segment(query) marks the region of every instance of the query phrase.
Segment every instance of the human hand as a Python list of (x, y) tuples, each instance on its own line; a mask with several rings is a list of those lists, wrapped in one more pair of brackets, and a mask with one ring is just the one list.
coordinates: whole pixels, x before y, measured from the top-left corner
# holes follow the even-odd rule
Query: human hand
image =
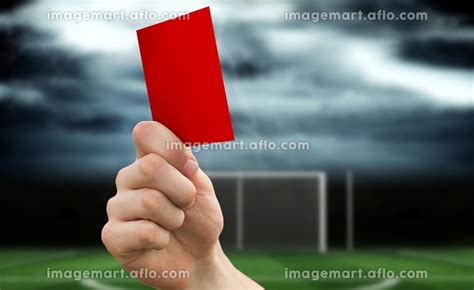
[[(102, 240), (109, 251), (127, 271), (137, 271), (144, 269), (157, 273), (160, 277), (142, 277), (138, 279), (149, 286), (164, 290), (171, 289), (263, 289), (237, 270), (225, 256), (218, 240), (223, 228), (223, 216), (210, 179), (199, 167), (196, 159), (192, 154), (170, 130), (158, 122), (146, 121), (137, 124), (133, 132), (133, 139), (136, 147), (137, 157), (136, 161), (119, 171), (116, 178), (117, 194), (109, 200), (107, 205), (108, 223), (103, 227)], [(188, 273), (181, 276), (175, 273)], [(175, 274), (173, 279), (171, 272)]]

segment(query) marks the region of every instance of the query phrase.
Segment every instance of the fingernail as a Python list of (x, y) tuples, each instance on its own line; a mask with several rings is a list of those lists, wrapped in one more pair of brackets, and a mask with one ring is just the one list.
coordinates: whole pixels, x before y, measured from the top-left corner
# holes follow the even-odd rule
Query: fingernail
[(198, 169), (198, 164), (195, 160), (191, 159), (188, 159), (185, 164), (183, 170), (185, 175), (189, 176), (194, 174)]

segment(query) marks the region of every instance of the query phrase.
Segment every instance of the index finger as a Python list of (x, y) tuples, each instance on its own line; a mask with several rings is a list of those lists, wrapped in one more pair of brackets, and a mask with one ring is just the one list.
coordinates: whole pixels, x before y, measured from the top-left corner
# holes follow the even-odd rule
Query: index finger
[(180, 172), (186, 176), (190, 176), (196, 172), (198, 168), (197, 162), (191, 151), (173, 132), (163, 125), (154, 121), (142, 121), (136, 125), (133, 131), (133, 138), (137, 151), (137, 160), (150, 153), (154, 153), (161, 156)]

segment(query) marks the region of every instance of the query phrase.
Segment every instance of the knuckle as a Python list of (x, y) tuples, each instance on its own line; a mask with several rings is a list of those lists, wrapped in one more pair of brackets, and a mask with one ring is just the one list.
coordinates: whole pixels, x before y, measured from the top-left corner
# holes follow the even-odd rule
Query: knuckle
[(109, 218), (111, 217), (116, 210), (117, 206), (117, 197), (115, 196), (111, 198), (107, 201), (106, 207), (106, 211)]
[(143, 224), (143, 225), (138, 233), (138, 237), (137, 237), (140, 242), (145, 245), (152, 245), (156, 243), (156, 241), (158, 234), (156, 226), (148, 223), (147, 224)]
[(125, 167), (121, 169), (120, 169), (117, 174), (116, 177), (115, 182), (117, 188), (122, 182), (125, 178), (126, 172), (126, 167)]
[(142, 196), (142, 200), (141, 198), (143, 208), (148, 211), (157, 211), (161, 206), (163, 202), (161, 197), (158, 191), (151, 189), (147, 189), (143, 191)]
[(158, 155), (154, 154), (150, 154), (143, 158), (138, 161), (138, 169), (139, 171), (143, 176), (150, 177), (156, 174), (158, 171), (163, 165), (163, 159)]
[(178, 145), (178, 148), (167, 148), (166, 153), (166, 159), (171, 160), (178, 160), (180, 157), (182, 153), (182, 152)]
[(190, 150), (186, 148), (185, 144), (181, 143), (178, 144), (180, 145), (167, 146), (164, 155), (165, 159), (170, 161), (170, 163), (175, 164), (180, 166), (184, 166), (185, 162), (189, 159), (195, 159)]
[(221, 216), (215, 216), (214, 219), (213, 224), (214, 224), (218, 235), (220, 235), (222, 232), (224, 228), (224, 218)]
[(106, 246), (110, 245), (110, 241), (112, 240), (113, 230), (110, 222), (107, 222), (102, 229), (101, 233), (101, 237), (102, 241)]
[(163, 248), (168, 245), (168, 244), (170, 240), (170, 233), (168, 231), (164, 231), (160, 236), (160, 241), (159, 239), (158, 245)]

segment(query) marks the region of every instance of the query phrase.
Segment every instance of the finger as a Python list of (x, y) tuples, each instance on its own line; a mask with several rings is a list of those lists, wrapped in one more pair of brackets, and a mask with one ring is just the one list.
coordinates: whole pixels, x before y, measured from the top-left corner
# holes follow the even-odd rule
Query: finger
[(153, 188), (165, 194), (173, 203), (182, 208), (186, 208), (193, 203), (196, 193), (196, 189), (192, 182), (171, 165), (162, 157), (156, 154), (147, 154), (147, 155), (121, 170), (117, 176), (116, 182), (118, 191), (124, 191), (143, 188)]
[(198, 168), (197, 162), (191, 151), (175, 134), (162, 124), (152, 121), (143, 121), (136, 125), (133, 131), (133, 139), (136, 147), (138, 159), (150, 153), (156, 153), (164, 158), (179, 171), (186, 176), (194, 174)]
[(138, 221), (121, 222), (109, 221), (104, 227), (102, 231), (102, 239), (105, 246), (113, 256), (120, 257), (127, 255), (127, 254), (142, 250), (151, 249), (161, 250), (167, 246), (169, 242), (170, 236), (169, 232), (153, 222), (145, 220), (136, 220)]
[(168, 230), (175, 230), (181, 227), (184, 221), (185, 215), (183, 211), (177, 207), (162, 193), (156, 190), (149, 188), (139, 189), (139, 190), (123, 192), (110, 199), (107, 205), (107, 212), (110, 220), (116, 219), (122, 221), (131, 221), (141, 219), (146, 219), (154, 222)]
[(197, 161), (189, 147), (186, 147), (175, 134), (166, 127), (158, 122), (148, 121), (143, 121), (136, 125), (133, 132), (133, 137), (137, 152), (137, 158), (141, 158), (148, 153), (155, 153), (164, 156), (164, 158), (186, 177), (190, 179), (193, 184), (200, 190), (201, 194), (214, 194), (212, 183), (205, 173), (200, 169)]

